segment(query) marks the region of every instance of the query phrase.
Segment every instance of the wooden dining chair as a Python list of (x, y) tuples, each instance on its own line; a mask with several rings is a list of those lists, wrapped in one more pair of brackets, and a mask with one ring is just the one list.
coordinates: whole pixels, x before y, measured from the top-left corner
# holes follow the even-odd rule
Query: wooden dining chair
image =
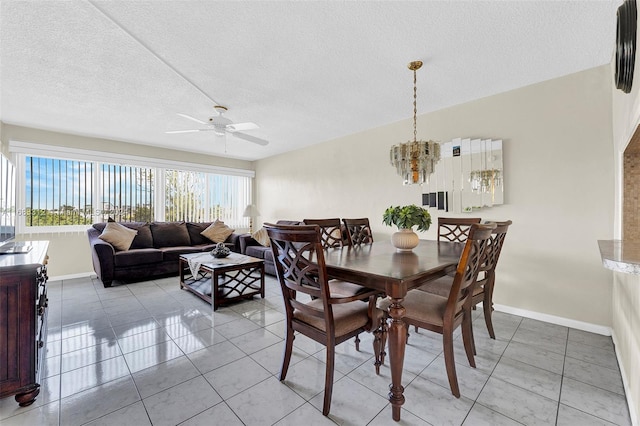
[[(320, 226), (316, 225), (305, 225), (295, 226), (264, 224), (270, 239), (276, 266), (276, 270), (284, 300), (286, 316), (286, 328), (285, 349), (280, 376), (281, 381), (285, 380), (293, 350), (294, 332), (298, 332), (326, 346), (326, 364), (323, 415), (327, 416), (330, 410), (334, 372), (335, 354), (335, 346), (364, 331), (371, 331), (377, 327), (382, 318), (382, 313), (375, 308), (377, 291), (372, 290), (348, 297), (336, 296), (331, 290), (327, 274)], [(369, 303), (361, 303), (364, 299)]]
[(348, 243), (350, 245), (370, 244), (373, 243), (373, 236), (368, 218), (350, 219), (343, 218), (342, 220), (347, 231)]
[[(304, 219), (303, 223), (307, 225), (318, 225), (320, 230), (322, 246), (326, 249), (343, 247), (345, 239), (343, 235), (341, 222), (339, 218), (330, 218), (328, 219)], [(329, 280), (332, 294), (344, 297), (352, 297), (363, 293), (367, 293), (370, 289), (357, 284), (339, 280)], [(355, 339), (356, 348), (359, 350), (360, 339), (356, 334)]]
[(341, 222), (339, 218), (332, 218), (328, 219), (304, 219), (303, 222), (306, 225), (318, 225), (321, 231), (322, 245), (325, 248), (338, 248), (344, 246), (344, 240), (342, 230)]
[[(453, 343), (453, 332), (457, 327), (461, 326), (465, 351), (470, 365), (475, 368), (471, 323), (470, 309), (474, 284), (484, 257), (484, 253), (492, 232), (496, 225), (492, 224), (472, 224), (469, 230), (468, 236), (457, 266), (453, 283), (446, 297), (414, 289), (408, 292), (403, 302), (403, 306), (405, 310), (404, 322), (408, 325), (414, 325), (441, 334), (443, 338), (443, 346), (446, 369), (451, 390), (453, 395), (459, 399), (460, 395), (455, 366)], [(377, 305), (380, 310), (388, 314), (388, 309), (391, 302), (389, 298), (379, 300)], [(383, 350), (375, 354), (376, 362), (384, 363)], [(383, 335), (387, 330), (382, 330)], [(386, 327), (385, 321), (382, 326)]]
[(481, 222), (481, 218), (454, 218), (438, 217), (438, 241), (445, 241), (462, 242), (466, 241), (469, 229), (472, 224), (477, 224)]
[[(471, 225), (480, 223), (482, 219), (477, 217), (469, 218), (458, 218), (438, 217), (438, 241), (461, 242), (465, 242)], [(455, 273), (455, 271), (447, 271), (447, 275), (441, 279), (450, 284), (450, 280), (452, 280)], [(448, 291), (444, 292), (439, 292), (438, 294), (444, 295), (448, 294)], [(415, 326), (415, 330), (417, 333), (419, 327)]]
[[(488, 332), (491, 338), (495, 340), (495, 334), (492, 322), (493, 302), (492, 300), (495, 282), (495, 271), (508, 229), (512, 222), (513, 221), (496, 222), (496, 227), (493, 231), (485, 253), (485, 259), (480, 268), (480, 272), (476, 281), (472, 298), (472, 306), (473, 308), (481, 302), (483, 303), (483, 312)], [(448, 277), (444, 277), (429, 282), (418, 288), (419, 290), (444, 296), (448, 293), (452, 285), (452, 279)]]

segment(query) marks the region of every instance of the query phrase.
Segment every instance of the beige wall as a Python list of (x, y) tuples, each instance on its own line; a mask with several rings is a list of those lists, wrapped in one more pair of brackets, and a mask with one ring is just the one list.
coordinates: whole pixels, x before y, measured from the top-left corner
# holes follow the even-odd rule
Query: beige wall
[[(418, 117), (418, 136), (446, 141), (456, 137), (488, 137), (504, 140), (505, 205), (482, 210), (476, 213), (484, 219), (513, 220), (498, 269), (495, 302), (501, 305), (600, 326), (602, 331), (611, 325), (611, 273), (602, 267), (596, 240), (613, 238), (614, 168), (612, 147), (610, 69), (604, 66), (594, 69), (501, 94)], [(388, 161), (388, 150), (393, 143), (407, 140), (411, 135), (411, 121), (407, 120), (256, 162), (257, 205), (263, 216), (258, 220), (301, 219), (308, 217), (370, 217), (376, 238), (387, 238), (395, 230), (381, 225), (381, 214), (391, 204), (420, 203), (422, 189), (417, 186), (404, 187)], [(437, 238), (434, 225), (422, 238)], [(434, 220), (439, 211), (431, 209)]]
[[(632, 417), (638, 424), (640, 412), (640, 276), (615, 272), (613, 283), (612, 318), (613, 335), (620, 366), (623, 373), (623, 378)], [(635, 81), (629, 94), (613, 89), (613, 132), (615, 169), (616, 197), (615, 201), (616, 211), (614, 226), (614, 236), (619, 239), (622, 235), (622, 212), (623, 200), (622, 196), (623, 156), (624, 151), (640, 123), (640, 76), (638, 72), (640, 68), (640, 55), (636, 55), (635, 70)]]
[[(123, 154), (200, 164), (249, 170), (253, 167), (252, 163), (247, 161), (215, 157), (175, 150), (171, 150), (110, 140), (72, 135), (10, 125), (2, 124), (0, 128), (0, 133), (2, 140), (0, 147), (3, 151), (8, 151), (9, 141), (31, 142), (72, 148)], [(50, 241), (48, 254), (50, 258), (48, 273), (51, 278), (63, 277), (84, 276), (94, 273), (91, 261), (88, 240), (85, 233), (69, 232), (65, 233), (52, 233), (28, 235), (22, 234), (17, 236), (18, 240), (38, 239)]]

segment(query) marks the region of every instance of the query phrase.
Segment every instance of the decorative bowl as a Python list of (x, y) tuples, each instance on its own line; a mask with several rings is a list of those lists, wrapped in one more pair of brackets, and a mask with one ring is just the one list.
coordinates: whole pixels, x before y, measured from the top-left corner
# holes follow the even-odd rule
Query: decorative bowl
[(224, 258), (230, 255), (230, 249), (223, 244), (225, 243), (218, 243), (210, 253), (213, 257), (218, 258)]
[(218, 258), (224, 258), (228, 257), (230, 253), (229, 252), (223, 253), (225, 252), (218, 252), (214, 253), (212, 250), (211, 254), (213, 257)]

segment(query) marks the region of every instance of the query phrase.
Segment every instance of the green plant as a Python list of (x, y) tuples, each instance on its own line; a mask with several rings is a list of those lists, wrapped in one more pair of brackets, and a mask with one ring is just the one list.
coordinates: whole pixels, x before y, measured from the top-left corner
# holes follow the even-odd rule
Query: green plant
[(414, 205), (410, 205), (406, 206), (392, 206), (386, 209), (383, 215), (383, 223), (388, 226), (395, 225), (400, 229), (411, 229), (415, 226), (418, 226), (418, 231), (424, 231), (428, 230), (432, 222), (430, 214), (427, 209)]

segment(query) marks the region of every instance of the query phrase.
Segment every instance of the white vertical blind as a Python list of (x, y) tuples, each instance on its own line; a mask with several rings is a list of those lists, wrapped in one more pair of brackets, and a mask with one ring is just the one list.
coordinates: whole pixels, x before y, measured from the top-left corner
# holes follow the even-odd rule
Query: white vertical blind
[(252, 176), (230, 175), (200, 171), (181, 170), (173, 168), (150, 167), (91, 161), (63, 159), (20, 155), (25, 185), (24, 200), (26, 219), (23, 224), (29, 232), (54, 232), (59, 229), (105, 221), (110, 217), (117, 221), (205, 221), (222, 220), (230, 226), (238, 228), (248, 228), (249, 219), (242, 216), (245, 208), (252, 200)]

